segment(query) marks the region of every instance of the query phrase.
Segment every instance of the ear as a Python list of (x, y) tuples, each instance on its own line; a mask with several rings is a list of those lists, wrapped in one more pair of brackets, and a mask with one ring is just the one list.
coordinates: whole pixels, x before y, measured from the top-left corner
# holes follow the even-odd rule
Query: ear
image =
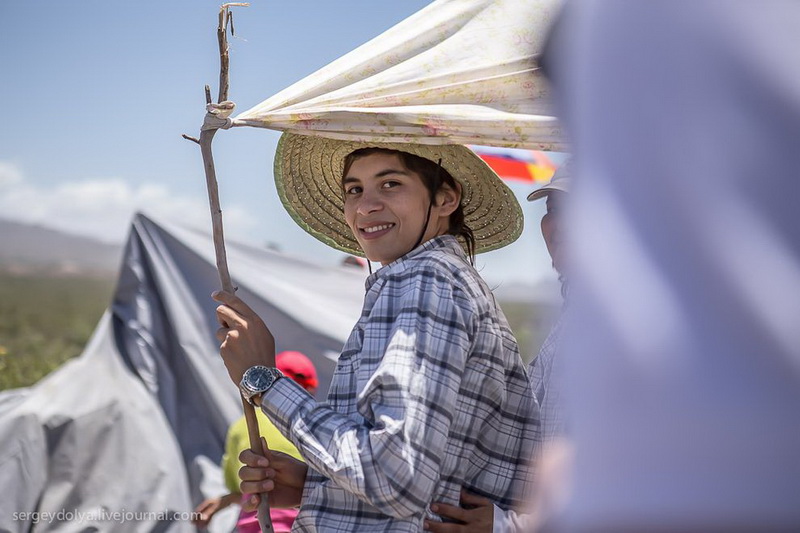
[(441, 216), (449, 216), (459, 207), (461, 198), (461, 188), (460, 184), (456, 183), (456, 189), (453, 188), (446, 184), (443, 184), (439, 191), (436, 194), (436, 200)]

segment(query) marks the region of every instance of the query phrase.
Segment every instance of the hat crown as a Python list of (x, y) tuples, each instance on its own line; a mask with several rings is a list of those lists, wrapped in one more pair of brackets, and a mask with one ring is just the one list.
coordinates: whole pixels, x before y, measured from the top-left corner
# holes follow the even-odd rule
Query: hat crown
[(555, 172), (548, 183), (530, 193), (527, 198), (529, 202), (546, 197), (550, 193), (555, 191), (567, 193), (571, 187), (573, 163), (571, 158), (560, 165)]
[(551, 178), (550, 182), (547, 185), (547, 187), (565, 192), (569, 191), (571, 180), (572, 182), (572, 176), (573, 164), (571, 159), (566, 161), (561, 165), (557, 169)]

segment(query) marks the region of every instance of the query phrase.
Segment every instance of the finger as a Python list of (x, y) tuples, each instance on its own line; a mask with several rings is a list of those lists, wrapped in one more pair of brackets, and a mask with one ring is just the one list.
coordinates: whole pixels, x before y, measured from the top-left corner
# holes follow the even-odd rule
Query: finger
[(274, 481), (270, 480), (263, 481), (242, 481), (240, 484), (240, 492), (245, 493), (258, 494), (264, 492), (269, 492), (275, 489), (275, 485)]
[(209, 507), (213, 506), (213, 500), (209, 499), (204, 501), (195, 509), (196, 512), (201, 513), (205, 513), (205, 512)]
[(226, 305), (221, 305), (216, 308), (217, 321), (220, 325), (227, 328), (242, 327), (247, 325), (247, 321), (242, 315), (232, 308)]
[(424, 530), (433, 532), (434, 533), (462, 533), (466, 532), (466, 527), (460, 524), (448, 523), (426, 520), (424, 522)]
[(242, 502), (241, 506), (243, 511), (250, 512), (255, 512), (257, 509), (260, 502), (260, 496), (257, 494), (252, 494)]
[(255, 481), (257, 482), (275, 478), (275, 470), (270, 468), (253, 468), (248, 466), (244, 466), (239, 469), (239, 478), (243, 481)]
[(212, 294), (212, 298), (216, 301), (230, 307), (242, 315), (255, 314), (251, 308), (247, 304), (234, 294), (224, 291), (217, 291)]
[(258, 467), (262, 468), (270, 466), (270, 462), (264, 455), (255, 453), (249, 449), (244, 449), (239, 455), (239, 460), (244, 464), (251, 467)]
[(488, 499), (469, 492), (462, 488), (460, 501), (462, 505), (468, 505), (478, 507), (480, 507), (492, 505), (492, 501)]
[(221, 343), (224, 342), (227, 336), (230, 329), (226, 327), (220, 327), (216, 332), (216, 336), (217, 340)]
[(441, 503), (436, 503), (431, 506), (431, 510), (435, 513), (443, 517), (457, 520), (461, 522), (465, 522), (465, 510), (459, 507)]

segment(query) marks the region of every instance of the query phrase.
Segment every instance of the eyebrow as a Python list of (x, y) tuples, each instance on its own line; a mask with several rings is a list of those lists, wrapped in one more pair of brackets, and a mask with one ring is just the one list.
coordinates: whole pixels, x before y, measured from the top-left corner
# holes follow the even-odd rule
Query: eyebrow
[[(397, 169), (388, 168), (388, 169), (383, 170), (374, 175), (374, 178), (379, 178), (384, 177), (388, 175), (397, 174), (406, 175), (406, 176), (410, 175), (408, 171)], [(354, 182), (360, 181), (360, 179), (352, 176), (346, 176), (342, 181), (343, 185)]]

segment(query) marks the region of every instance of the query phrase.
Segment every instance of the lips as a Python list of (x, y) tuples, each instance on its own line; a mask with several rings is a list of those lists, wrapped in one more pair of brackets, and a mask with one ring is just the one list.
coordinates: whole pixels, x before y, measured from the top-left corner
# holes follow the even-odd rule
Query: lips
[(384, 235), (394, 227), (396, 223), (376, 223), (366, 226), (359, 228), (359, 232), (363, 238), (370, 239), (377, 238)]
[(395, 225), (393, 224), (379, 224), (381, 225), (376, 225), (364, 228), (362, 228), (362, 231), (366, 233), (372, 233), (383, 230), (388, 229), (393, 226)]

